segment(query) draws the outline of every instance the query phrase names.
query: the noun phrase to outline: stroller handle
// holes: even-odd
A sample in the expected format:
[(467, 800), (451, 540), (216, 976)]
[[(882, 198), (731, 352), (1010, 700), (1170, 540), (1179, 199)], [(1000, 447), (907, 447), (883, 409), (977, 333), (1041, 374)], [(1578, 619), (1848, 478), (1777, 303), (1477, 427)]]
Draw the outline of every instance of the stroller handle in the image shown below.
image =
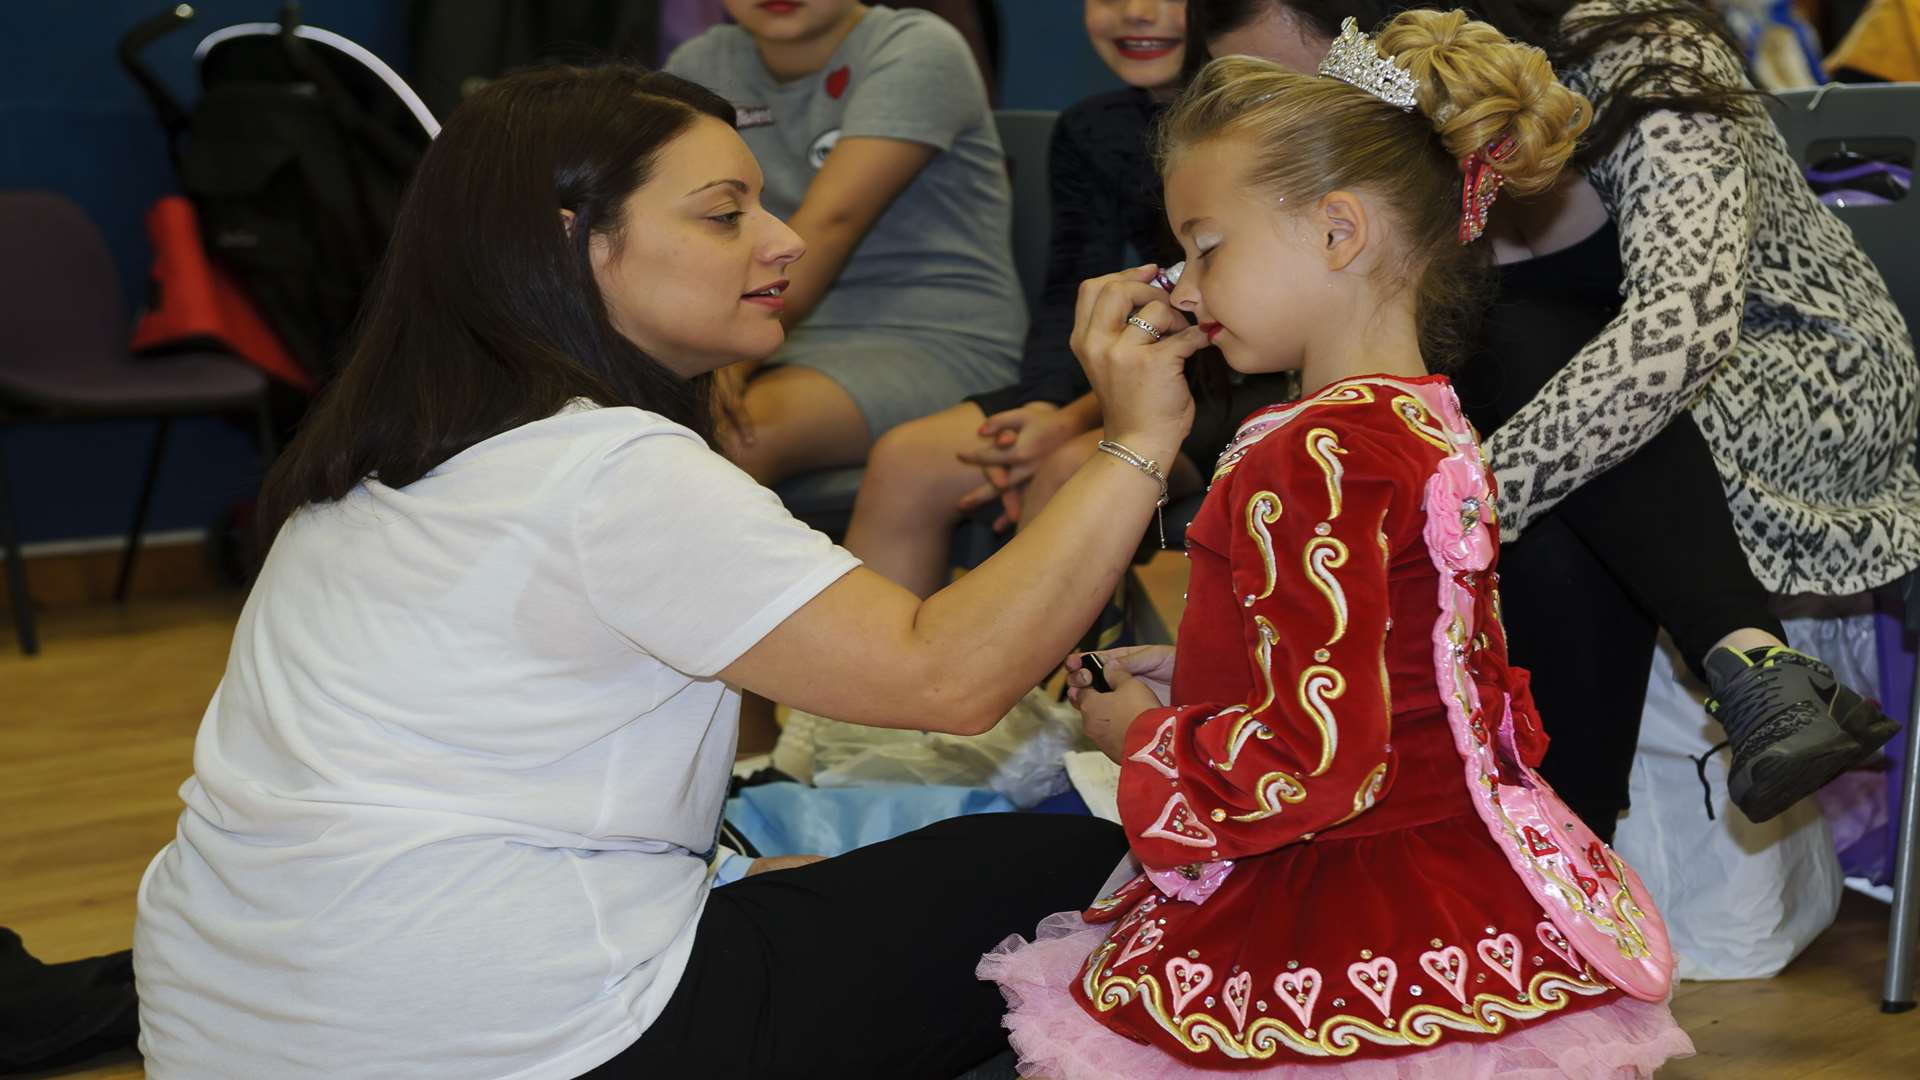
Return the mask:
[(137, 24), (121, 37), (117, 46), (117, 55), (122, 66), (147, 97), (171, 141), (187, 127), (187, 112), (145, 63), (140, 54), (155, 41), (190, 23), (196, 16), (190, 4), (180, 3)]

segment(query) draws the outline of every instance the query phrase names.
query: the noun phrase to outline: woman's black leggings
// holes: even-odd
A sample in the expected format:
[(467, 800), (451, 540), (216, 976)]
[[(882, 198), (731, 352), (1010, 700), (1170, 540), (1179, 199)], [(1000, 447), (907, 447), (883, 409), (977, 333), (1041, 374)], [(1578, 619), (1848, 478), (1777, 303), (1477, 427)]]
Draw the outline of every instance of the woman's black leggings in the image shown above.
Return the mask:
[(714, 890), (701, 916), (688, 966), (664, 1011), (633, 1046), (586, 1076), (596, 1080), (679, 1077), (724, 1078), (902, 1077), (949, 1080), (1007, 1049), (1006, 1004), (996, 986), (974, 978), (979, 958), (1012, 933), (1032, 937), (1037, 923), (1052, 913), (1085, 908), (1128, 849), (1121, 828), (1093, 817), (1043, 814), (989, 814), (952, 819), (806, 867), (754, 876)]
[[(1724, 489), (1703, 435), (1685, 412), (1635, 454), (1580, 487), (1500, 551), (1501, 593), (1512, 658), (1532, 673), (1532, 688), (1551, 744), (1541, 773), (1599, 835), (1611, 840), (1616, 816), (1627, 807), (1627, 788), (1658, 630), (1664, 626), (1697, 676), (1707, 652), (1728, 633), (1749, 626), (1785, 636), (1735, 534)], [(1530, 296), (1525, 303), (1502, 302), (1491, 315), (1487, 349), (1472, 359), (1454, 379), (1465, 411), (1482, 433), (1494, 432), (1604, 327), (1618, 310)]]

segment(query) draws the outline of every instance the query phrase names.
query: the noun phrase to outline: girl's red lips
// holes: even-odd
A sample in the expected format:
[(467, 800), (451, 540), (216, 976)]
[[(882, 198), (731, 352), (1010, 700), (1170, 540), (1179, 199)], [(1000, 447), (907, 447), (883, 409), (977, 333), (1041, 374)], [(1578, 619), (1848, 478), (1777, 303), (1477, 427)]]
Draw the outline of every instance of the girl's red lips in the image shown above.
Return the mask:
[(779, 15), (791, 13), (803, 5), (797, 0), (767, 0), (759, 4), (759, 8), (773, 14)]
[(1208, 341), (1211, 342), (1224, 330), (1223, 325), (1217, 322), (1205, 322), (1198, 325), (1200, 330), (1201, 329), (1206, 336)]

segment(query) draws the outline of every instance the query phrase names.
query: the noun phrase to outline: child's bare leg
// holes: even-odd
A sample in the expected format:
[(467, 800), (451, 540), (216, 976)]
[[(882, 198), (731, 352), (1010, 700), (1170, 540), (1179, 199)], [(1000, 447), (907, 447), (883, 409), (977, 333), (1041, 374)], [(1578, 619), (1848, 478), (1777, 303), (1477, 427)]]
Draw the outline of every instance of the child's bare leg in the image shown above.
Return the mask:
[(742, 404), (752, 431), (746, 439), (723, 423), (719, 435), (722, 452), (762, 484), (772, 485), (804, 471), (862, 464), (871, 443), (866, 421), (852, 397), (833, 379), (810, 368), (782, 365), (759, 372), (747, 383)]
[(947, 583), (951, 533), (963, 516), (957, 505), (964, 495), (982, 482), (981, 469), (956, 460), (956, 453), (981, 442), (978, 430), (985, 417), (978, 405), (968, 402), (894, 428), (873, 445), (844, 545), (872, 569), (925, 598)]
[(1724, 648), (1742, 652), (1758, 648), (1783, 647), (1786, 643), (1770, 632), (1754, 628), (1741, 628), (1729, 633), (1715, 644), (1714, 649)]

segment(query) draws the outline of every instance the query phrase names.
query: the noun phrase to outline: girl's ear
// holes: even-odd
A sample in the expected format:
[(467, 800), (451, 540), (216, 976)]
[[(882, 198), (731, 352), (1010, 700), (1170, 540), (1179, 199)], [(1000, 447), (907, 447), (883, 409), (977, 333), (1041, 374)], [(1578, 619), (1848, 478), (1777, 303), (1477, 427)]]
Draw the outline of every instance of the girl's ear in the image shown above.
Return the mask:
[(1317, 204), (1315, 218), (1327, 267), (1332, 272), (1344, 271), (1366, 250), (1370, 232), (1370, 225), (1365, 205), (1358, 195), (1351, 191), (1337, 190), (1324, 195)]

